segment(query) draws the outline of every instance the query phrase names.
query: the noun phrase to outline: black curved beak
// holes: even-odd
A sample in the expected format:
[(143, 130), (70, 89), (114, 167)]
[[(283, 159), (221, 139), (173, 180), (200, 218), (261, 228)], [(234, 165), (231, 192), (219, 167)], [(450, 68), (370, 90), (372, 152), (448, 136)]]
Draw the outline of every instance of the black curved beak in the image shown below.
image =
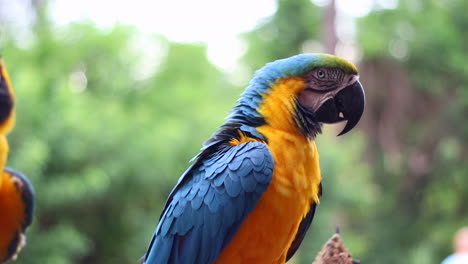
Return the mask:
[(316, 112), (316, 117), (319, 122), (332, 124), (347, 120), (346, 126), (343, 129), (338, 135), (338, 137), (350, 131), (359, 121), (363, 113), (365, 104), (365, 96), (363, 88), (360, 82), (357, 81), (351, 85), (346, 87), (339, 92), (332, 98), (323, 103)]

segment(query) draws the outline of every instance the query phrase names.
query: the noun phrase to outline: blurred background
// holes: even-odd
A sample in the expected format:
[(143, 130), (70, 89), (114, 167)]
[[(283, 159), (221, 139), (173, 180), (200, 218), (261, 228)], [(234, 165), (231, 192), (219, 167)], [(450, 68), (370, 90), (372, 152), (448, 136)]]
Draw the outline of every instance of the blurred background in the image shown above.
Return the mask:
[(459, 227), (468, 224), (468, 119), (468, 0), (371, 0), (349, 1), (315, 0), (203, 1), (106, 1), (0, 0), (0, 45), (17, 93), (17, 126), (9, 136), (11, 148), (8, 164), (29, 176), (37, 192), (37, 209), (32, 227), (28, 231), (28, 244), (15, 263), (134, 263), (144, 254), (167, 196), (192, 157), (197, 154), (202, 142), (220, 125), (256, 69), (271, 61), (303, 52), (328, 52), (350, 59), (358, 65), (367, 98), (366, 110), (358, 128), (340, 139), (335, 136), (341, 125), (326, 126), (324, 134), (318, 137), (323, 177), (324, 195), (313, 224), (303, 245), (291, 263), (311, 263), (318, 250), (340, 224), (345, 243), (354, 255), (364, 263), (438, 263), (452, 251), (452, 236)]

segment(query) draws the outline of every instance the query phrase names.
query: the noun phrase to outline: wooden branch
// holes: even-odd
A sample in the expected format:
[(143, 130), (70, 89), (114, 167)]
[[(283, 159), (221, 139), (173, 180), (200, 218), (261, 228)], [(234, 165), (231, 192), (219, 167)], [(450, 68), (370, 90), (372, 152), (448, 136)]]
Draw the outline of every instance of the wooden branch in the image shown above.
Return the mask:
[(351, 254), (345, 246), (341, 238), (339, 233), (339, 229), (337, 227), (337, 232), (326, 242), (320, 251), (312, 264), (360, 264), (360, 260), (353, 260)]

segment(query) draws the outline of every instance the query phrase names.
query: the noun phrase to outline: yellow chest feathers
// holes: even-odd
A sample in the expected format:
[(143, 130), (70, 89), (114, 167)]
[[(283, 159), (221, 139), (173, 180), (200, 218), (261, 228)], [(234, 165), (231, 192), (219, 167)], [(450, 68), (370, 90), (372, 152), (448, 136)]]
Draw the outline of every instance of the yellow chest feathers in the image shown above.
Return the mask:
[[(271, 93), (264, 95), (263, 102), (257, 110), (261, 113), (267, 124), (256, 128), (267, 139), (266, 143), (274, 159), (274, 168), (272, 180), (266, 191), (262, 195), (255, 208), (246, 218), (231, 242), (222, 252), (215, 263), (285, 263), (287, 252), (297, 232), (299, 226), (305, 215), (309, 212), (311, 204), (319, 202), (319, 185), (321, 181), (318, 152), (314, 141), (308, 139), (299, 132), (293, 118), (295, 93), (303, 87), (303, 80), (299, 78), (288, 78), (280, 81), (273, 86)], [(240, 144), (247, 141), (256, 140), (241, 133), (239, 139), (233, 139), (230, 144)]]
[[(260, 131), (268, 136), (268, 147), (274, 159), (275, 164), (271, 183), (258, 202), (255, 209), (247, 216), (233, 239), (221, 253), (215, 263), (229, 263), (233, 264), (250, 263), (285, 263), (287, 253), (296, 234), (301, 221), (309, 211), (312, 202), (319, 203), (319, 186), (321, 179), (318, 160), (318, 153), (314, 142), (279, 130), (274, 129), (268, 126), (263, 126)], [(231, 143), (241, 143), (250, 140), (246, 138), (241, 138), (240, 142)]]
[(270, 134), (274, 134), (274, 136), (270, 135), (268, 145), (270, 151), (274, 159), (275, 167), (271, 186), (276, 189), (281, 196), (304, 199), (310, 201), (310, 197), (316, 202), (319, 202), (318, 191), (318, 186), (321, 180), (321, 175), (319, 165), (319, 155), (314, 141), (308, 141), (304, 138), (293, 135), (280, 131), (275, 131), (270, 128), (264, 128), (261, 130), (272, 130)]
[(318, 186), (321, 180), (318, 157), (318, 152), (314, 141), (308, 139), (300, 133), (294, 117), (295, 113), (295, 101), (297, 93), (304, 89), (304, 80), (298, 77), (282, 78), (272, 85), (270, 92), (263, 95), (263, 100), (257, 110), (264, 117), (266, 124), (257, 128), (258, 131), (265, 136), (268, 140), (267, 144), (273, 156), (275, 163), (275, 169), (272, 182), (272, 186), (280, 193), (287, 196), (298, 196), (302, 198), (311, 198), (318, 203)]

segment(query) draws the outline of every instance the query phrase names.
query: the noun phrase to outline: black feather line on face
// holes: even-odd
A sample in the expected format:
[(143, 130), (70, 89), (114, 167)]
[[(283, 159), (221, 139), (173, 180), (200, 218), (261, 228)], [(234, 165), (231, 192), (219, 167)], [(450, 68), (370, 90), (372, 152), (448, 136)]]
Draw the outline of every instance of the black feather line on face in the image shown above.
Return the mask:
[(310, 139), (315, 138), (317, 134), (321, 133), (321, 124), (317, 121), (315, 117), (315, 113), (304, 105), (298, 100), (296, 98), (295, 103), (295, 113), (294, 117), (296, 124), (301, 132), (306, 138)]

